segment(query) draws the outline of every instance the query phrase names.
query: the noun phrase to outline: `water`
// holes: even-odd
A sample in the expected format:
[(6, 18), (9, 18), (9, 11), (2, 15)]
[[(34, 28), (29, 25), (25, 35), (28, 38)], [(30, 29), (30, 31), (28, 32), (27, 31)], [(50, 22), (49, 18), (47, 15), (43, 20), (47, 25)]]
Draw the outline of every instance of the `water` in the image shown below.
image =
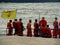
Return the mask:
[(5, 11), (9, 10), (13, 10), (16, 9), (17, 11), (16, 17), (17, 19), (22, 18), (24, 20), (22, 20), (25, 27), (26, 29), (26, 24), (27, 24), (29, 19), (32, 19), (32, 27), (33, 29), (33, 24), (35, 19), (38, 19), (38, 22), (42, 17), (46, 17), (45, 18), (50, 26), (50, 28), (53, 28), (53, 22), (55, 17), (58, 17), (58, 21), (60, 21), (60, 17), (59, 19), (60, 15), (60, 3), (0, 3), (0, 34), (6, 34), (6, 30), (7, 26), (6, 25), (9, 19), (3, 19), (1, 16), (2, 13), (1, 12), (5, 10)]

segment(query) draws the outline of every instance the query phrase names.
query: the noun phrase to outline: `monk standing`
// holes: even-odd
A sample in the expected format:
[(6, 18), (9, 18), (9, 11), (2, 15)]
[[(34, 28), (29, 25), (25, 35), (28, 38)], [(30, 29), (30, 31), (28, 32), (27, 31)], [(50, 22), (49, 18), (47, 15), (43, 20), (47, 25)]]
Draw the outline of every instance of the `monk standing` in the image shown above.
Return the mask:
[(12, 22), (12, 20), (9, 20), (9, 22), (7, 24), (8, 31), (8, 35), (12, 35), (13, 31)]
[(37, 19), (35, 19), (34, 26), (34, 36), (37, 37), (38, 37), (38, 34), (39, 26), (37, 22)]
[(18, 34), (19, 36), (23, 36), (23, 31), (24, 25), (23, 27), (22, 19), (19, 19), (18, 24)]
[(14, 36), (15, 35), (17, 34), (18, 36), (18, 22), (16, 18), (13, 23), (13, 27), (15, 30)]
[(53, 33), (53, 38), (57, 38), (58, 30), (58, 24), (57, 17), (56, 17), (54, 22), (53, 23), (54, 28)]
[(32, 31), (31, 24), (31, 20), (29, 20), (29, 23), (27, 25), (27, 36), (32, 37)]

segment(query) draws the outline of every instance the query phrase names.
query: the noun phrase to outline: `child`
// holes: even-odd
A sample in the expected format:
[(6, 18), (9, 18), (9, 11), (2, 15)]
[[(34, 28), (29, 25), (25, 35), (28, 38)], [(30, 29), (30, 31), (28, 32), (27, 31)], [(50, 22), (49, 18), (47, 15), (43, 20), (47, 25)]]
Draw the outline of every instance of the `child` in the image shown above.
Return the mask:
[(47, 30), (46, 34), (47, 32), (47, 37), (50, 38), (52, 37), (51, 32), (51, 28), (50, 30), (49, 26), (48, 24), (46, 30)]
[(13, 31), (12, 22), (12, 20), (9, 20), (9, 22), (7, 24), (8, 31), (8, 35), (12, 35)]
[(54, 22), (53, 23), (54, 28), (53, 33), (53, 38), (57, 38), (58, 30), (58, 24), (57, 17), (56, 17)]
[(37, 37), (38, 37), (38, 34), (39, 26), (37, 22), (37, 19), (35, 19), (34, 26), (34, 36)]
[(27, 25), (27, 36), (32, 37), (32, 31), (31, 24), (31, 20), (29, 20), (29, 23)]
[(23, 36), (23, 31), (24, 25), (23, 27), (22, 19), (20, 17), (18, 24), (18, 34), (19, 36)]

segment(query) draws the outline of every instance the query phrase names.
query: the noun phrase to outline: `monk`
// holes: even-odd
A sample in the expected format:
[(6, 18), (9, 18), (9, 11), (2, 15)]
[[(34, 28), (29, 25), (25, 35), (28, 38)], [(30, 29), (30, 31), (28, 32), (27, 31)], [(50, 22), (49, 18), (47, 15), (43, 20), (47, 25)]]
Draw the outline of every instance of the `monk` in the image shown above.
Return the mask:
[(35, 19), (34, 26), (34, 36), (37, 37), (38, 37), (38, 34), (39, 26), (37, 22), (37, 19)]
[(22, 19), (19, 19), (18, 24), (18, 34), (19, 36), (23, 36), (23, 31), (24, 25), (23, 27)]
[(18, 22), (16, 18), (13, 22), (13, 27), (15, 30), (14, 36), (15, 35), (17, 34), (18, 36)]
[(32, 31), (31, 24), (31, 20), (29, 20), (29, 23), (27, 25), (27, 35), (28, 37), (32, 37)]
[(42, 23), (45, 27), (47, 24), (47, 22), (44, 17), (41, 18), (43, 19), (39, 21), (39, 26), (42, 26)]
[(55, 17), (55, 21), (53, 23), (54, 28), (53, 33), (53, 38), (57, 38), (58, 30), (58, 24), (57, 17)]
[(7, 22), (8, 34), (6, 35), (12, 35), (13, 31), (12, 22), (12, 20), (9, 20), (8, 24)]
[(51, 28), (50, 30), (49, 25), (47, 25), (46, 32), (48, 38), (51, 38), (52, 37), (51, 32)]

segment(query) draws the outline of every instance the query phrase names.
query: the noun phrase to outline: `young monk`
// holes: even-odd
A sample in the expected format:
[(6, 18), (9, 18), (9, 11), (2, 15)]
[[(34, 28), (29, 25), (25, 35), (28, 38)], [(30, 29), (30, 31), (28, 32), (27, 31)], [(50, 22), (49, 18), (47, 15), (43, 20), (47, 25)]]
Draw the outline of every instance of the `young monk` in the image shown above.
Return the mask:
[(53, 33), (53, 38), (57, 38), (58, 30), (58, 24), (57, 17), (55, 17), (55, 21), (53, 23), (54, 28)]
[(34, 36), (37, 37), (38, 37), (38, 34), (39, 26), (37, 22), (37, 19), (35, 19), (34, 26)]
[(19, 36), (23, 36), (23, 30), (24, 26), (23, 25), (21, 17), (18, 22), (18, 34)]
[(32, 31), (31, 24), (31, 20), (29, 20), (29, 23), (27, 25), (27, 36), (32, 37)]
[(49, 26), (48, 24), (46, 30), (48, 31), (46, 33), (48, 38), (51, 38), (52, 37), (51, 32), (51, 28), (50, 30)]
[(15, 35), (17, 34), (18, 36), (18, 22), (16, 18), (13, 22), (13, 27), (15, 30), (14, 36)]
[(12, 35), (13, 31), (12, 22), (12, 20), (9, 20), (9, 22), (7, 24), (8, 31), (8, 35)]

